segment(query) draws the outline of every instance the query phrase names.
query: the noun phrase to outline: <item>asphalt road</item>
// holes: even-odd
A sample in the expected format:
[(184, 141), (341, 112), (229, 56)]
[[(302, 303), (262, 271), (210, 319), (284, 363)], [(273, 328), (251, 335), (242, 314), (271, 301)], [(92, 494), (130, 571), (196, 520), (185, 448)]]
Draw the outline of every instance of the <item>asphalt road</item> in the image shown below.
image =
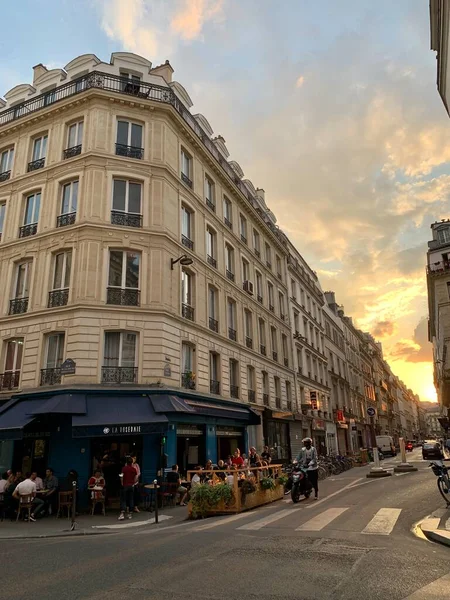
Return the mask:
[[(286, 500), (242, 515), (168, 525), (99, 536), (6, 542), (2, 544), (0, 598), (11, 599), (45, 598), (51, 600), (121, 600), (128, 597), (158, 600), (188, 600), (200, 598), (207, 600), (281, 600), (429, 600), (450, 598), (450, 550), (417, 537), (411, 532), (415, 523), (444, 505), (437, 490), (435, 477), (416, 451), (407, 457), (417, 465), (420, 471), (378, 480), (366, 480), (361, 469), (355, 469), (322, 483), (320, 501), (309, 500), (295, 505)], [(393, 461), (385, 461), (387, 466), (393, 466)]]

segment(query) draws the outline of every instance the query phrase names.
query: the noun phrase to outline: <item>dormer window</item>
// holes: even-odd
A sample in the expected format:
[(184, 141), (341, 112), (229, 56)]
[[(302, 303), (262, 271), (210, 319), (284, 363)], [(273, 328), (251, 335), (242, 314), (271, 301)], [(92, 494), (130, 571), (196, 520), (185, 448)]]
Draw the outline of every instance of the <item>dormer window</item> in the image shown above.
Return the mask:
[(440, 244), (450, 243), (450, 228), (445, 228), (447, 229), (442, 229), (438, 231), (438, 240)]

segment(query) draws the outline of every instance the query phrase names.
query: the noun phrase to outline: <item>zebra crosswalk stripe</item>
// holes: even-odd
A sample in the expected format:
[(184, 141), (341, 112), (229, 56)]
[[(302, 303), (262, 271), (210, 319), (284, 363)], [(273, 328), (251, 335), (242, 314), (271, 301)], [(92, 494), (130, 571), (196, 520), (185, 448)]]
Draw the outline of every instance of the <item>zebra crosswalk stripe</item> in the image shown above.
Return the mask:
[(373, 535), (389, 535), (392, 531), (400, 515), (402, 509), (390, 508), (381, 508), (371, 520), (361, 533)]
[(299, 526), (295, 531), (320, 531), (329, 524), (335, 519), (348, 510), (348, 507), (338, 507), (332, 508), (326, 510)]
[(282, 510), (274, 514), (242, 526), (237, 529), (239, 530), (258, 530), (274, 522), (287, 516), (291, 515), (295, 512), (301, 507), (293, 508)]

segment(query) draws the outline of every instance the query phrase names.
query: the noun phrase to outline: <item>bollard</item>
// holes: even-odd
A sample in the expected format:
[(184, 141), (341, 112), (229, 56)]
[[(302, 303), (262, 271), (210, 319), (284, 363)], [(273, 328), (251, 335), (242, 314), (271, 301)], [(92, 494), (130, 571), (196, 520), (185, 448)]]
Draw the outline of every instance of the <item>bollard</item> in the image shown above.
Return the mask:
[(374, 465), (366, 476), (368, 478), (377, 478), (391, 476), (391, 472), (388, 471), (380, 466), (380, 462), (378, 454), (378, 447), (376, 446), (372, 448), (373, 457), (374, 461)]
[(75, 517), (76, 513), (76, 502), (77, 482), (73, 480), (72, 485), (72, 493), (73, 491), (72, 505), (71, 526), (70, 530), (74, 532), (76, 525)]
[(401, 463), (394, 468), (394, 472), (402, 473), (407, 472), (417, 471), (418, 469), (411, 464), (407, 462), (406, 455), (405, 441), (404, 438), (399, 438), (399, 443), (401, 454)]
[(157, 525), (159, 516), (158, 515), (158, 483), (156, 478), (153, 483), (154, 484), (155, 496), (155, 522)]

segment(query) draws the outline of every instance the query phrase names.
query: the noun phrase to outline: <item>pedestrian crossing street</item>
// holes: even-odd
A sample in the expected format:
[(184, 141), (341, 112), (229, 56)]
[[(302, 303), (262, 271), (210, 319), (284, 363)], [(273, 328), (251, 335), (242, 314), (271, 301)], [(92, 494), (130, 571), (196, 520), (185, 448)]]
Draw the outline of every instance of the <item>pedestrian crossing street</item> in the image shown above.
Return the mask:
[[(388, 536), (394, 531), (403, 509), (383, 507), (374, 512), (366, 511), (362, 514), (360, 506), (333, 507), (324, 509), (310, 518), (310, 511), (299, 505), (274, 511), (268, 508), (255, 512), (246, 512), (233, 515), (208, 519), (200, 524), (195, 521), (167, 527), (157, 530), (152, 530), (153, 533), (174, 529), (188, 533), (206, 532), (221, 528), (238, 532), (255, 532), (281, 529), (297, 532), (318, 532), (335, 529), (364, 535), (383, 536)], [(314, 508), (310, 504), (308, 508)]]

